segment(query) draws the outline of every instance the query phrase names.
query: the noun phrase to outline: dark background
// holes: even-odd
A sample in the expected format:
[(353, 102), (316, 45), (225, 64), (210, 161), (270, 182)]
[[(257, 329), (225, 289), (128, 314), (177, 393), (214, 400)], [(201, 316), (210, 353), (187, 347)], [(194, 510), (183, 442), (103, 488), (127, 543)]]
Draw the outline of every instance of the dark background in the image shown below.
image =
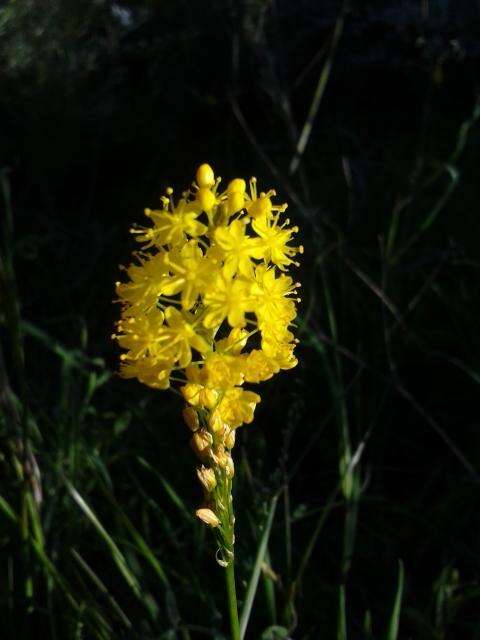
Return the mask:
[[(194, 639), (226, 634), (221, 571), (213, 562), (214, 543), (190, 517), (200, 497), (178, 399), (115, 376), (117, 352), (109, 337), (120, 308), (112, 304), (119, 264), (128, 262), (133, 245), (127, 230), (170, 184), (179, 192), (192, 180), (197, 164), (208, 162), (224, 177), (256, 175), (265, 188), (275, 187), (301, 231), (305, 252), (297, 277), (302, 281), (299, 366), (262, 385), (255, 423), (240, 430), (235, 450), (239, 596), (242, 600), (269, 499), (288, 475), (288, 502), (280, 498), (269, 546), (272, 579), (260, 587), (247, 638), (340, 638), (337, 607), (342, 583), (345, 589), (348, 638), (386, 638), (402, 559), (406, 575), (398, 638), (479, 638), (480, 499), (479, 333), (478, 82), (480, 51), (480, 1), (454, 0), (387, 2), (282, 1), (142, 2), (13, 0), (0, 3), (0, 168), (11, 191), (12, 229), (2, 200), (2, 424), (1, 496), (20, 514), (25, 487), (43, 487), (41, 518), (45, 552), (69, 585), (62, 590), (31, 550), (21, 549), (16, 526), (7, 517), (1, 522), (2, 615), (7, 637), (75, 638), (80, 623), (85, 637), (176, 638), (185, 623)], [(68, 481), (92, 507), (142, 586), (136, 597), (119, 574), (109, 547), (72, 497)], [(23, 482), (15, 475), (11, 452), (19, 445), (8, 417), (14, 405), (40, 472)], [(291, 175), (288, 169), (327, 61), (332, 67), (298, 171)], [(139, 550), (125, 519), (132, 521), (168, 574), (172, 589), (165, 590)], [(352, 476), (354, 496), (337, 491), (342, 457), (364, 446)], [(289, 588), (321, 516), (327, 516), (294, 599)], [(65, 591), (105, 619), (113, 635), (98, 636), (94, 614), (73, 613)], [(103, 591), (82, 568), (72, 549), (83, 558), (134, 625), (128, 629)], [(342, 550), (347, 529), (353, 532), (351, 567)], [(35, 593), (26, 598), (20, 584), (31, 573)], [(276, 593), (277, 613), (274, 617), (262, 588)], [(290, 514), (292, 542), (285, 538), (285, 514)], [(334, 29), (343, 28), (336, 47), (331, 47)], [(23, 342), (14, 330), (17, 306)], [(263, 631), (274, 623), (288, 631)], [(25, 366), (15, 357), (24, 348)]]

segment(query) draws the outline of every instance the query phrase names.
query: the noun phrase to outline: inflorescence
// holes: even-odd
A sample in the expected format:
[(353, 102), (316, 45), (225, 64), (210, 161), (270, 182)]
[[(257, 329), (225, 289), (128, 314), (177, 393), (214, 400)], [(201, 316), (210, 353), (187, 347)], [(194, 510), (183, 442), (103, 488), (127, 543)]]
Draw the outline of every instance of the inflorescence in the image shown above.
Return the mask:
[(243, 385), (268, 380), (280, 370), (293, 368), (298, 363), (293, 353), (296, 342), (291, 330), (296, 314), (297, 290), (298, 286), (286, 273), (292, 265), (299, 265), (293, 258), (303, 252), (303, 246), (291, 246), (292, 237), (299, 229), (282, 217), (288, 205), (273, 204), (274, 190), (258, 193), (255, 177), (249, 180), (249, 189), (242, 178), (234, 178), (223, 192), (219, 190), (220, 181), (207, 163), (197, 169), (195, 184), (175, 203), (171, 187), (161, 199), (162, 207), (158, 210), (144, 209), (151, 224), (130, 229), (143, 248), (133, 253), (135, 261), (125, 268), (128, 282), (116, 284), (116, 290), (123, 307), (114, 337), (125, 351), (121, 356), (121, 376), (135, 379), (157, 390), (177, 386), (186, 403), (182, 416), (192, 432), (191, 445), (200, 461), (197, 474), (204, 491), (204, 504), (196, 512), (200, 519), (214, 528), (219, 546), (218, 561), (225, 566), (233, 558), (234, 520), (231, 493), (234, 465), (231, 454), (237, 427), (251, 422), (260, 396)]

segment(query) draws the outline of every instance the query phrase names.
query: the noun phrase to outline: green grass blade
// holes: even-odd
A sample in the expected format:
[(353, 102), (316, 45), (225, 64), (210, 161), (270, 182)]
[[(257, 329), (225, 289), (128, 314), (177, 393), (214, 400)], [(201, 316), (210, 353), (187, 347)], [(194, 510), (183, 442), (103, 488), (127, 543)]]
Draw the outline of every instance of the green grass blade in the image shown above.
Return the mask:
[(404, 583), (404, 567), (403, 562), (399, 559), (398, 579), (396, 592), (391, 616), (388, 629), (387, 640), (397, 640), (398, 638), (399, 626), (402, 602)]
[(66, 485), (72, 497), (94, 527), (107, 546), (111, 554), (112, 559), (127, 583), (138, 598), (141, 599), (141, 588), (136, 578), (132, 573), (129, 568), (125, 558), (116, 544), (99, 520), (93, 511), (83, 498), (67, 480)]
[(245, 600), (240, 618), (240, 636), (242, 640), (245, 635), (258, 585), (262, 565), (264, 561), (277, 504), (278, 497), (276, 494), (271, 500), (268, 514), (262, 537), (259, 544), (254, 566), (252, 572), (248, 586)]
[(181, 513), (186, 520), (191, 522), (193, 520), (193, 516), (190, 510), (186, 506), (184, 502), (178, 494), (164, 477), (142, 457), (138, 455), (137, 459), (141, 465), (157, 477), (172, 502)]
[[(271, 572), (263, 571), (263, 580), (266, 605), (269, 620), (271, 625), (276, 625), (277, 621), (277, 612), (275, 596), (275, 584), (276, 576)], [(265, 561), (267, 564), (267, 568), (270, 567), (271, 563), (269, 551), (267, 547), (265, 555)]]
[(15, 523), (18, 521), (18, 517), (7, 501), (0, 494), (0, 512), (3, 512), (6, 517), (13, 523)]
[(144, 538), (136, 528), (130, 519), (125, 513), (106, 486), (100, 481), (103, 492), (113, 507), (130, 534), (138, 551), (147, 561), (155, 572), (161, 583), (166, 588), (170, 590), (171, 586), (165, 571), (152, 550)]
[[(322, 529), (342, 487), (343, 477), (341, 477), (328, 498), (302, 557), (296, 576), (292, 583), (288, 600), (293, 601), (311, 557)], [(351, 473), (360, 460), (365, 447), (365, 440), (360, 443), (351, 459), (350, 465), (345, 471), (345, 473)]]
[(72, 555), (76, 561), (100, 592), (104, 599), (108, 601), (120, 619), (127, 628), (132, 628), (132, 623), (118, 604), (114, 597), (112, 596), (103, 582), (83, 558), (75, 549), (71, 549)]
[(295, 153), (291, 161), (289, 168), (289, 174), (292, 175), (296, 172), (310, 137), (315, 119), (329, 79), (335, 55), (339, 41), (343, 31), (345, 16), (345, 11), (346, 3), (344, 3), (340, 14), (335, 24), (328, 55), (322, 67), (307, 117), (296, 146)]
[(347, 634), (346, 611), (346, 594), (345, 585), (341, 584), (339, 588), (338, 597), (339, 597), (338, 608), (337, 633), (337, 640), (347, 640)]

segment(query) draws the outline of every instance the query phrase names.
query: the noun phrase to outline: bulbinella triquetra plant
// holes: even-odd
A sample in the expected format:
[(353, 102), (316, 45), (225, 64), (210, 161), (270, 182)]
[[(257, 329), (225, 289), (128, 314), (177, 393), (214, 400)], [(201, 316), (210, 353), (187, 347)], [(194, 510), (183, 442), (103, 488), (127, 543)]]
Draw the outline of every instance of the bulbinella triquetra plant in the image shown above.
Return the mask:
[(184, 420), (192, 432), (191, 445), (200, 462), (196, 473), (204, 491), (204, 502), (196, 512), (197, 516), (214, 530), (218, 546), (217, 561), (226, 567), (233, 559), (234, 517), (231, 493), (234, 470), (232, 455), (237, 427), (251, 422), (260, 396), (248, 388), (298, 364), (294, 352), (296, 341), (291, 330), (296, 314), (297, 290), (299, 286), (287, 273), (292, 266), (299, 266), (294, 257), (303, 252), (303, 246), (291, 246), (292, 238), (298, 230), (285, 216), (287, 204), (274, 204), (275, 191), (258, 192), (256, 178), (251, 178), (248, 184), (241, 178), (232, 179), (224, 191), (220, 191), (220, 181), (208, 164), (201, 164), (196, 173), (196, 182), (175, 201), (171, 187), (161, 199), (161, 209), (144, 209), (149, 226), (134, 226), (131, 231), (142, 247), (133, 253), (133, 262), (125, 268), (126, 282), (116, 282), (116, 290), (123, 309), (114, 336), (122, 349), (120, 375), (126, 378), (134, 378), (155, 389), (177, 388), (185, 400)]

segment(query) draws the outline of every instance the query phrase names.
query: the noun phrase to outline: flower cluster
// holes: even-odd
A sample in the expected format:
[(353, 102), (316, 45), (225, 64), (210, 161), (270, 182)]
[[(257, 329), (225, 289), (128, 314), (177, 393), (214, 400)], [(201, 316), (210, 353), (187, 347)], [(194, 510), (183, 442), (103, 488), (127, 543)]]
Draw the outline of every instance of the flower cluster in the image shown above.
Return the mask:
[(237, 427), (251, 422), (260, 396), (244, 386), (267, 380), (280, 370), (293, 368), (298, 363), (294, 355), (295, 340), (290, 328), (296, 315), (297, 286), (286, 272), (304, 248), (290, 244), (298, 228), (282, 217), (288, 205), (273, 204), (274, 190), (258, 193), (255, 177), (247, 183), (241, 178), (232, 179), (224, 192), (219, 189), (220, 182), (209, 165), (203, 164), (197, 170), (195, 184), (175, 203), (172, 189), (167, 189), (158, 210), (145, 209), (150, 225), (136, 226), (130, 230), (142, 246), (134, 255), (135, 261), (125, 269), (128, 281), (115, 285), (122, 306), (122, 315), (114, 336), (125, 351), (121, 356), (121, 376), (136, 379), (152, 388), (165, 389), (177, 383), (186, 403), (183, 415), (192, 432), (192, 446), (201, 463), (197, 474), (205, 492), (205, 504), (196, 514), (216, 530), (222, 556), (219, 562), (228, 563), (233, 551), (233, 512), (231, 504), (231, 485), (234, 469), (231, 453)]

